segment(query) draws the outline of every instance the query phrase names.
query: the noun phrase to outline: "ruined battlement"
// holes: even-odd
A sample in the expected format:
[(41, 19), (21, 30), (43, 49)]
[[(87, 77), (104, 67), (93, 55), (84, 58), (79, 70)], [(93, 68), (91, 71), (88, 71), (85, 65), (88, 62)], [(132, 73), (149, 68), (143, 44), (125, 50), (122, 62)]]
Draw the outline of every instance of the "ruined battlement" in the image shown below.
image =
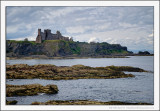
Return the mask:
[(52, 34), (50, 29), (45, 29), (44, 32), (41, 32), (41, 29), (38, 29), (38, 34), (36, 39), (36, 43), (42, 43), (43, 40), (62, 40), (69, 41), (73, 41), (73, 39), (71, 38), (62, 36), (62, 35), (59, 30), (58, 32), (57, 30), (56, 34)]

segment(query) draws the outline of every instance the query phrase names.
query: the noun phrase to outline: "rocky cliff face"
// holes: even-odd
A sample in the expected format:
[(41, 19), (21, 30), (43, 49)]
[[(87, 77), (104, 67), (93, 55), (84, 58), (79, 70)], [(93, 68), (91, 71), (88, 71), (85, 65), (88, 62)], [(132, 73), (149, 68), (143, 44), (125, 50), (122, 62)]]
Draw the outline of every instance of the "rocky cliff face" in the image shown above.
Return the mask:
[(36, 43), (33, 41), (19, 41), (7, 40), (6, 43), (6, 51), (7, 57), (17, 57), (22, 56), (41, 55), (45, 55), (50, 57), (67, 56), (80, 56), (84, 57), (93, 56), (114, 55), (121, 55), (128, 54), (127, 47), (122, 47), (121, 45), (117, 44), (110, 44), (103, 42), (105, 43), (94, 43), (78, 42), (59, 40), (47, 40), (42, 42), (44, 43)]

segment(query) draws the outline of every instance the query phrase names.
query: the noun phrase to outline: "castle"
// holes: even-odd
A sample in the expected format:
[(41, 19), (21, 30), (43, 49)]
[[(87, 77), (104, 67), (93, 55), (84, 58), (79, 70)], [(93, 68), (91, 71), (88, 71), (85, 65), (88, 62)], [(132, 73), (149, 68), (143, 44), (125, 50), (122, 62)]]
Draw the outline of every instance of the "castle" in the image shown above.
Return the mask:
[(45, 29), (44, 32), (41, 32), (41, 29), (38, 29), (38, 34), (36, 39), (36, 43), (42, 43), (43, 40), (62, 40), (69, 41), (73, 41), (73, 39), (71, 38), (62, 36), (60, 32), (58, 31), (57, 30), (56, 34), (52, 34), (50, 29)]

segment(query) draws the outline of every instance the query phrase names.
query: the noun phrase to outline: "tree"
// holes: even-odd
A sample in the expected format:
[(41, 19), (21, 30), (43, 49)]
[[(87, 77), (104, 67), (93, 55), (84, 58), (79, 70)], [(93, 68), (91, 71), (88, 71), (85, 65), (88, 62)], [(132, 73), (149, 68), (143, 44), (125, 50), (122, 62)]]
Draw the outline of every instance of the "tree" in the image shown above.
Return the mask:
[(28, 41), (28, 38), (25, 38), (24, 41)]

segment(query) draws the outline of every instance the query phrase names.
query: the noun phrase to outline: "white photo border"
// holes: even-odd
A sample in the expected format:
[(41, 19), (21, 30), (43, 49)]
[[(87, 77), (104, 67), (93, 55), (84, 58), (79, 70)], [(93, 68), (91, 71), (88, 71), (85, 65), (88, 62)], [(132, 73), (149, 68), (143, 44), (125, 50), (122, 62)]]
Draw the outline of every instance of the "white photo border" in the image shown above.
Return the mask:
[[(158, 110), (159, 108), (159, 1), (1, 1), (1, 110)], [(57, 105), (59, 106), (55, 105), (52, 106), (48, 105), (44, 106), (40, 105), (36, 106), (37, 105), (5, 105), (6, 99), (5, 89), (6, 77), (6, 29), (6, 6), (154, 6), (154, 105), (113, 105), (102, 105), (98, 106), (92, 105), (93, 106), (87, 105)]]

